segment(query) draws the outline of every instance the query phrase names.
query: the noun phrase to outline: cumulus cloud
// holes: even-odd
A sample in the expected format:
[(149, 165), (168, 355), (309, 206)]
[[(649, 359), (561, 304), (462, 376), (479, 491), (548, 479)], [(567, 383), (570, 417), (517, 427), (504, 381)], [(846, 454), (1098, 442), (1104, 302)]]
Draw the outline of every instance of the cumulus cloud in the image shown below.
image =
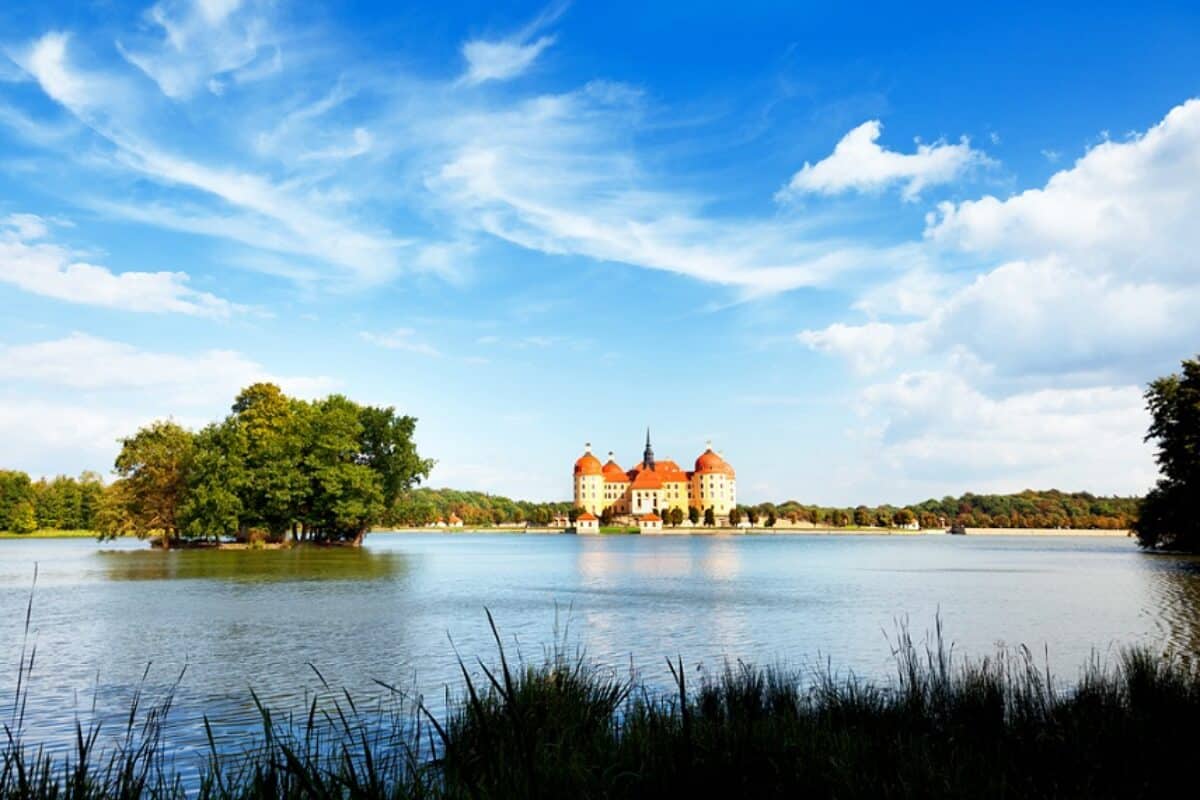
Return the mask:
[(930, 285), (930, 302), (905, 314), (881, 302), (878, 286), (856, 305), (876, 318), (800, 332), (799, 340), (811, 349), (837, 354), (863, 375), (900, 370), (902, 377), (867, 389), (863, 400), (898, 470), (943, 469), (961, 456), (985, 474), (990, 453), (999, 476), (1005, 464), (1024, 465), (1028, 475), (1075, 476), (1077, 486), (1128, 492), (1145, 490), (1154, 471), (1143, 438), (1146, 422), (1140, 386), (1194, 352), (1200, 333), (1200, 273), (1194, 268), (1200, 233), (1194, 221), (1200, 213), (1200, 101), (1189, 99), (1144, 133), (1120, 142), (1104, 140), (1041, 186), (1003, 199), (991, 196), (941, 207), (928, 220), (925, 239), (934, 259), (978, 259), (985, 266), (973, 277), (958, 272)]
[(1048, 487), (1104, 493), (1142, 492), (1152, 485), (1156, 471), (1152, 457), (1142, 442), (1148, 419), (1138, 387), (1047, 388), (992, 396), (981, 391), (960, 375), (935, 369), (901, 374), (892, 381), (871, 385), (863, 391), (860, 411), (869, 419), (869, 438), (885, 472), (912, 492), (945, 491), (948, 484), (958, 490), (1009, 492)]
[(114, 272), (108, 268), (81, 260), (70, 249), (47, 240), (49, 229), (47, 222), (36, 215), (16, 214), (0, 219), (0, 281), (32, 293), (68, 302), (145, 313), (178, 313), (197, 316), (226, 317), (241, 307), (209, 293), (196, 290), (188, 286), (189, 276), (182, 272)]
[(806, 162), (778, 195), (778, 199), (787, 199), (796, 195), (808, 193), (835, 195), (850, 191), (876, 192), (893, 185), (901, 185), (901, 196), (908, 201), (916, 200), (925, 188), (954, 181), (971, 167), (990, 163), (985, 154), (972, 148), (965, 135), (957, 145), (940, 141), (933, 144), (918, 144), (916, 153), (905, 154), (885, 149), (877, 143), (883, 128), (880, 120), (870, 120), (847, 133), (838, 143), (831, 155), (814, 164)]
[(1041, 257), (1051, 253), (1070, 259), (1079, 270), (1151, 277), (1173, 283), (1193, 283), (1197, 276), (1195, 254), (1200, 247), (1200, 227), (1194, 223), (1200, 206), (1200, 99), (1192, 99), (1172, 109), (1159, 124), (1125, 141), (1105, 141), (1089, 150), (1070, 167), (1053, 175), (1046, 184), (1005, 199), (989, 196), (957, 204), (943, 203), (930, 219), (926, 235), (934, 244), (972, 253)]

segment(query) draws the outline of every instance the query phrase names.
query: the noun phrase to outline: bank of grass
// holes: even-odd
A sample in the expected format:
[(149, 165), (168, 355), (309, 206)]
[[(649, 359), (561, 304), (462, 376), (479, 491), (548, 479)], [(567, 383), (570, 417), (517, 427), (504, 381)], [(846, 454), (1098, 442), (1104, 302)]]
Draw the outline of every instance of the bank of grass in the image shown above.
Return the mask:
[(93, 530), (79, 529), (38, 529), (27, 533), (17, 533), (9, 531), (0, 531), (0, 539), (37, 539), (60, 538), (98, 538), (99, 533)]
[(633, 526), (599, 526), (599, 533), (609, 535), (629, 535), (638, 533), (637, 527)]
[(664, 694), (560, 651), (535, 664), (512, 663), (500, 647), (498, 661), (478, 681), (464, 664), (462, 698), (437, 717), (417, 703), (409, 714), (367, 714), (348, 697), (322, 708), (315, 702), (300, 716), (279, 715), (260, 705), (262, 735), (234, 757), (218, 753), (207, 721), (211, 751), (189, 771), (164, 756), (163, 727), (170, 710), (170, 696), (150, 707), (137, 697), (115, 745), (102, 747), (99, 729), (80, 727), (71, 754), (50, 753), (20, 738), (25, 711), (20, 686), (0, 754), (0, 798), (386, 798), (499, 798), (818, 797), (865, 798), (1135, 797), (1172, 796), (1194, 782), (1194, 749), (1200, 710), (1200, 673), (1183, 661), (1139, 649), (1123, 650), (1107, 667), (1094, 659), (1070, 688), (1058, 687), (1025, 649), (974, 662), (953, 659), (939, 637), (922, 648), (902, 631), (896, 642), (896, 676), (880, 685), (822, 669), (809, 673), (736, 664), (715, 675), (695, 674), (677, 660), (671, 664), (675, 689)]

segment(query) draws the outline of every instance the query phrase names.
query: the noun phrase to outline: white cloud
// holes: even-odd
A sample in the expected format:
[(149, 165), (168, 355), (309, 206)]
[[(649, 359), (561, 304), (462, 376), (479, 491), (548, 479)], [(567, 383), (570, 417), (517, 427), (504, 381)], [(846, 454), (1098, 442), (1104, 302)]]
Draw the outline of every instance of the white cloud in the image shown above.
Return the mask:
[(805, 193), (833, 195), (849, 191), (874, 192), (896, 184), (902, 184), (901, 196), (906, 200), (915, 200), (926, 187), (954, 181), (971, 167), (990, 163), (982, 152), (972, 149), (966, 136), (957, 144), (938, 142), (931, 145), (918, 143), (916, 153), (904, 154), (884, 149), (877, 142), (883, 129), (879, 120), (870, 120), (847, 133), (838, 143), (831, 155), (815, 164), (806, 162), (779, 194), (779, 200)]
[(252, 70), (260, 78), (277, 71), (279, 53), (266, 15), (270, 3), (244, 3), (240, 0), (163, 0), (144, 12), (147, 22), (161, 30), (161, 38), (144, 37), (129, 44), (118, 42), (118, 48), (125, 58), (155, 82), (166, 96), (178, 100), (186, 99), (203, 87), (218, 95), (226, 88), (221, 76), (230, 76), (235, 80), (243, 80)]
[(34, 215), (18, 214), (0, 219), (0, 281), (32, 293), (68, 302), (145, 313), (177, 313), (200, 316), (226, 317), (241, 308), (212, 294), (191, 289), (188, 274), (180, 272), (114, 272), (107, 268), (80, 260), (67, 248), (46, 240), (49, 230), (46, 221)]
[(84, 391), (125, 391), (152, 392), (158, 398), (194, 406), (228, 404), (241, 388), (258, 381), (270, 381), (278, 384), (288, 392), (307, 397), (327, 392), (335, 385), (328, 377), (276, 376), (256, 362), (231, 350), (209, 350), (193, 355), (148, 351), (123, 343), (76, 332), (64, 338), (24, 345), (0, 346), (0, 378), (21, 384)]
[[(862, 399), (898, 480), (927, 468), (930, 476), (956, 466), (972, 473), (976, 484), (1020, 488), (1014, 482), (1128, 492), (1144, 491), (1154, 473), (1148, 446), (1142, 440), (1147, 421), (1139, 388), (1195, 351), (1200, 335), (1200, 273), (1194, 264), (1200, 238), (1200, 101), (1190, 100), (1171, 110), (1159, 124), (1122, 142), (1103, 141), (1041, 186), (1004, 199), (993, 197), (942, 206), (929, 218), (926, 234), (931, 263), (978, 258), (986, 267), (973, 278), (954, 276), (930, 284), (926, 307), (890, 308), (873, 288), (856, 305), (876, 318), (860, 324), (840, 323), (798, 334), (809, 348), (840, 355), (860, 374), (898, 368), (903, 377), (866, 389)], [(897, 282), (921, 283), (922, 267)]]
[(883, 480), (904, 485), (906, 492), (1005, 491), (1051, 487), (1107, 493), (1143, 492), (1152, 484), (1156, 471), (1150, 453), (1141, 441), (1148, 422), (1140, 391), (1135, 387), (1106, 387), (1034, 390), (992, 397), (977, 390), (961, 376), (940, 370), (900, 374), (894, 381), (870, 386), (863, 393), (861, 410), (871, 421), (871, 451), (878, 456), (877, 470)]
[(61, 339), (0, 347), (0, 441), (4, 442), (5, 466), (26, 470), (34, 474), (77, 473), (85, 469), (106, 470), (116, 456), (119, 438), (156, 419), (171, 417), (187, 427), (197, 428), (224, 415), (239, 389), (256, 381), (273, 381), (287, 392), (300, 397), (313, 397), (330, 392), (337, 386), (331, 378), (278, 375), (243, 355), (230, 350), (207, 350), (192, 354), (157, 352), (77, 332)]
[(549, 8), (514, 35), (499, 40), (475, 39), (465, 42), (462, 47), (462, 54), (468, 66), (460, 81), (468, 85), (475, 85), (489, 81), (503, 81), (515, 78), (527, 71), (541, 54), (556, 41), (553, 35), (544, 35), (534, 39), (538, 32), (558, 18), (565, 9), (566, 5), (560, 3)]
[(969, 252), (1037, 258), (1052, 254), (1071, 259), (1076, 270), (1193, 283), (1197, 277), (1195, 254), (1200, 248), (1200, 228), (1195, 222), (1200, 206), (1200, 99), (1192, 99), (1172, 109), (1160, 123), (1126, 141), (1105, 141), (1092, 148), (1072, 166), (1053, 175), (1046, 185), (1002, 200), (993, 196), (957, 204), (941, 203), (938, 214), (931, 217), (926, 236), (939, 245)]
[(574, 92), (536, 97), (505, 111), (465, 115), (446, 127), (448, 156), (433, 165), (424, 182), (443, 209), (454, 215), (465, 229), (477, 229), (527, 249), (555, 255), (574, 255), (654, 269), (741, 289), (748, 294), (775, 292), (822, 283), (852, 269), (897, 267), (911, 258), (911, 248), (882, 250), (814, 236), (801, 220), (724, 218), (706, 212), (707, 199), (662, 187), (646, 172), (628, 145), (624, 133), (640, 124), (640, 94), (608, 84), (590, 84)]
[(378, 333), (366, 331), (360, 332), (361, 339), (386, 349), (399, 350), (437, 358), (442, 354), (433, 346), (416, 338), (416, 331), (410, 328), (397, 328), (386, 332)]
[(799, 341), (811, 349), (839, 356), (849, 361), (857, 373), (868, 374), (891, 366), (900, 358), (912, 354), (923, 346), (918, 328), (884, 323), (872, 322), (861, 325), (847, 325), (843, 323), (835, 323), (821, 330), (804, 330), (797, 335)]
[(337, 198), (311, 191), (303, 192), (292, 183), (278, 183), (260, 174), (228, 168), (216, 168), (164, 150), (134, 131), (137, 103), (129, 101), (130, 90), (124, 83), (98, 73), (77, 69), (69, 63), (66, 36), (47, 33), (29, 48), (20, 61), (47, 94), (116, 147), (115, 162), (163, 185), (197, 191), (237, 211), (236, 215), (197, 208), (190, 212), (106, 202), (104, 207), (144, 221), (158, 220), (172, 227), (235, 239), (264, 248), (304, 255), (348, 272), (362, 284), (375, 283), (395, 274), (400, 268), (400, 254), (409, 243), (383, 232), (370, 231), (345, 212)]
[(468, 84), (477, 84), (494, 80), (508, 80), (518, 76), (526, 71), (543, 51), (554, 43), (554, 36), (542, 36), (529, 43), (511, 40), (490, 41), (476, 40), (466, 42), (462, 48), (463, 55), (467, 62), (467, 70), (463, 77), (463, 81)]

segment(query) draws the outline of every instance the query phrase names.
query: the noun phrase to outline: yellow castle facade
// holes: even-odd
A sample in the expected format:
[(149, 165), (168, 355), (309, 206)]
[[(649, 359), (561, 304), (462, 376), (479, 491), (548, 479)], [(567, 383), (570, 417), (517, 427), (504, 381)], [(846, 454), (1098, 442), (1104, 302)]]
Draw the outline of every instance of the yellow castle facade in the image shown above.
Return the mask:
[(616, 463), (610, 451), (607, 463), (602, 463), (592, 454), (590, 443), (575, 463), (573, 473), (574, 503), (576, 507), (591, 514), (601, 515), (608, 508), (613, 515), (631, 515), (638, 518), (653, 514), (660, 515), (678, 507), (686, 514), (689, 508), (695, 507), (702, 515), (710, 507), (717, 517), (726, 517), (736, 504), (736, 476), (732, 467), (710, 445), (695, 461), (693, 471), (683, 471), (675, 461), (655, 459), (648, 430), (642, 462), (626, 470)]

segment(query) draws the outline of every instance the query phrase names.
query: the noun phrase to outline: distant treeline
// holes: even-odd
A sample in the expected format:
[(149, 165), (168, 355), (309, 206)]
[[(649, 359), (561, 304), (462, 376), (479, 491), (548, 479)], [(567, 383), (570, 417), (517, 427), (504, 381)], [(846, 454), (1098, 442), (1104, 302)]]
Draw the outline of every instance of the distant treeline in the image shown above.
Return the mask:
[[(1137, 497), (1099, 497), (1086, 492), (1028, 491), (1010, 495), (979, 495), (971, 493), (902, 507), (890, 505), (839, 508), (805, 504), (792, 500), (778, 504), (740, 505), (730, 519), (735, 524), (744, 519), (754, 525), (772, 526), (780, 521), (838, 527), (899, 527), (915, 522), (925, 529), (958, 524), (967, 527), (1105, 529), (1127, 529), (1136, 517)], [(392, 526), (421, 526), (458, 517), (467, 527), (512, 523), (548, 524), (554, 516), (572, 512), (571, 502), (533, 503), (479, 492), (421, 488), (401, 494), (384, 521)]]
[(507, 497), (479, 492), (448, 489), (418, 488), (401, 494), (385, 518), (385, 524), (398, 527), (409, 526), (422, 526), (440, 521), (449, 521), (452, 515), (461, 519), (466, 526), (479, 526), (528, 523), (532, 525), (548, 525), (555, 515), (567, 515), (574, 505), (570, 502), (534, 502), (513, 500)]
[(34, 481), (24, 472), (0, 469), (0, 530), (21, 533), (27, 533), (38, 529), (97, 530), (107, 490), (100, 475), (94, 472), (85, 472), (78, 479), (62, 476)]
[(893, 527), (907, 525), (915, 521), (924, 529), (946, 525), (961, 525), (965, 527), (1000, 528), (1128, 529), (1136, 518), (1139, 499), (1135, 497), (1101, 497), (1086, 492), (1066, 493), (1056, 490), (1041, 491), (1027, 490), (1019, 493), (1004, 495), (967, 493), (957, 498), (948, 496), (902, 507), (887, 505), (871, 507), (861, 505), (853, 508), (822, 507), (790, 501), (777, 505), (767, 503), (741, 509), (744, 514), (765, 520), (772, 516), (794, 522), (809, 522), (820, 525)]

